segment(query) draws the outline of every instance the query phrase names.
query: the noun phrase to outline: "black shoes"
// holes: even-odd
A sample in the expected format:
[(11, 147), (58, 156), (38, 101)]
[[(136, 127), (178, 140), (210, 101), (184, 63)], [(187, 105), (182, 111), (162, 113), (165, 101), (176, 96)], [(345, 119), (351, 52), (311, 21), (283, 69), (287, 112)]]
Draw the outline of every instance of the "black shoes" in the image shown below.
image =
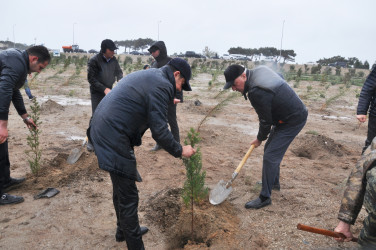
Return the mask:
[[(117, 229), (115, 237), (117, 242), (121, 242), (125, 241), (125, 236), (122, 230), (118, 226)], [(141, 231), (141, 235), (147, 234), (146, 233), (150, 230), (146, 227), (142, 227), (142, 226), (140, 227)]]
[(25, 181), (25, 178), (13, 178), (11, 177), (9, 182), (8, 182), (3, 185), (3, 189), (4, 191), (8, 191), (14, 188), (19, 184)]
[(4, 194), (1, 195), (0, 200), (0, 205), (2, 205), (15, 204), (20, 203), (24, 201), (24, 198), (20, 196), (16, 196), (4, 193)]
[(157, 144), (149, 151), (157, 151), (163, 148)]
[(94, 148), (92, 144), (92, 143), (89, 142), (91, 141), (88, 141), (86, 147), (89, 152), (94, 152)]
[(258, 198), (256, 199), (255, 199), (246, 203), (245, 206), (245, 208), (250, 209), (259, 209), (266, 206), (270, 205), (272, 203), (270, 198), (267, 198), (267, 199), (263, 201), (259, 198)]

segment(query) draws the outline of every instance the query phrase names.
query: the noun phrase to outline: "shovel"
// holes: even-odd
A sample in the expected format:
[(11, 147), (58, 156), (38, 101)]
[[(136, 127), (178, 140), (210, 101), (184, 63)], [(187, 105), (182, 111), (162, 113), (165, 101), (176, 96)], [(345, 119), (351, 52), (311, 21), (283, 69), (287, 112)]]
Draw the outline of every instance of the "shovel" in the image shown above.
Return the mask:
[(88, 141), (88, 137), (86, 137), (83, 143), (81, 148), (74, 148), (71, 152), (67, 159), (67, 161), (69, 164), (73, 164), (77, 162), (78, 158), (79, 159), (83, 152)]
[(221, 203), (228, 197), (232, 190), (231, 186), (233, 181), (234, 181), (241, 169), (244, 165), (251, 153), (255, 147), (253, 143), (248, 151), (234, 172), (233, 172), (231, 180), (226, 183), (225, 181), (221, 180), (219, 182), (211, 192), (209, 196), (209, 200), (211, 204), (216, 205), (220, 204)]

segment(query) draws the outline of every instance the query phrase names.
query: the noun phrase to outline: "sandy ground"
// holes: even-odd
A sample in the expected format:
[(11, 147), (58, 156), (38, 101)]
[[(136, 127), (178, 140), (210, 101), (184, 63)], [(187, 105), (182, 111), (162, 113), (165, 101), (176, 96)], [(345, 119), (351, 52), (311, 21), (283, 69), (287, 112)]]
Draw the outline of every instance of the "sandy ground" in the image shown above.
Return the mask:
[[(259, 210), (248, 210), (243, 207), (246, 202), (258, 196), (260, 189), (258, 182), (261, 178), (263, 145), (254, 150), (233, 185), (234, 189), (227, 200), (218, 206), (213, 206), (207, 200), (195, 208), (194, 242), (191, 238), (189, 210), (184, 207), (179, 194), (185, 179), (185, 169), (181, 160), (174, 158), (164, 151), (150, 152), (154, 142), (148, 130), (143, 138), (143, 144), (136, 149), (139, 171), (144, 181), (138, 184), (140, 199), (139, 213), (141, 225), (149, 226), (150, 232), (143, 237), (146, 249), (348, 249), (356, 247), (355, 243), (338, 243), (331, 238), (297, 230), (297, 223), (333, 230), (338, 222), (336, 218), (346, 179), (359, 157), (366, 134), (366, 125), (358, 126), (355, 116), (359, 87), (352, 86), (347, 89), (341, 85), (327, 86), (318, 82), (300, 82), (299, 87), (295, 89), (310, 110), (307, 124), (288, 150), (281, 165), (281, 190), (272, 193), (272, 205)], [(12, 177), (27, 176), (27, 182), (8, 193), (24, 196), (25, 203), (0, 207), (0, 249), (125, 249), (127, 244), (115, 242), (116, 219), (112, 203), (112, 188), (109, 175), (98, 168), (95, 155), (85, 151), (76, 164), (70, 165), (65, 162), (72, 149), (79, 147), (82, 143), (91, 114), (89, 91), (84, 68), (79, 76), (70, 81), (66, 80), (76, 71), (72, 64), (67, 70), (58, 74), (58, 68), (48, 69), (34, 79), (31, 88), (41, 104), (41, 148), (43, 152), (43, 168), (38, 176), (32, 176), (24, 150), (28, 149), (26, 139), (28, 132), (15, 110), (11, 108), (9, 123), (9, 146)], [(228, 91), (220, 93), (225, 79), (220, 75), (218, 82), (209, 87), (208, 82), (212, 79), (212, 75), (201, 73), (192, 80), (193, 91), (185, 94), (185, 102), (178, 105), (178, 119), (181, 138), (185, 137), (191, 127), (199, 130), (202, 140), (199, 145), (202, 152), (203, 168), (207, 173), (206, 184), (211, 189), (222, 179), (227, 181), (247, 151), (258, 130), (258, 120), (255, 112), (248, 101), (238, 94)], [(47, 199), (33, 199), (34, 195), (49, 187), (57, 188), (60, 192), (57, 196)], [(359, 234), (365, 214), (364, 208), (352, 230), (355, 235)], [(344, 94), (325, 106), (324, 101), (344, 90)], [(205, 117), (215, 106), (222, 102), (221, 107)], [(325, 98), (320, 97), (319, 93), (325, 93)], [(200, 106), (195, 105), (196, 100), (201, 102)], [(26, 100), (26, 106), (30, 106), (30, 101)]]

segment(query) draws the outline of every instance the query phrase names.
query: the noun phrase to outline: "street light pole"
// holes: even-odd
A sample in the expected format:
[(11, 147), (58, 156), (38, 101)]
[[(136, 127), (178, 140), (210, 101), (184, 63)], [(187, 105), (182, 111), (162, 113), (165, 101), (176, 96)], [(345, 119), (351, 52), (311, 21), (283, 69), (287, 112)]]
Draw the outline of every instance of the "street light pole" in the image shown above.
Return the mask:
[(15, 24), (13, 24), (13, 35), (14, 49), (15, 47), (15, 34), (14, 30)]
[(281, 39), (281, 43), (280, 52), (279, 61), (281, 58), (282, 48), (282, 44), (283, 36), (284, 26), (285, 20), (283, 20), (282, 32)]
[(159, 25), (161, 22), (162, 21), (158, 21), (158, 42), (159, 40)]
[(72, 45), (76, 44), (74, 42), (74, 30), (75, 24), (76, 24), (78, 23), (73, 23), (73, 44)]

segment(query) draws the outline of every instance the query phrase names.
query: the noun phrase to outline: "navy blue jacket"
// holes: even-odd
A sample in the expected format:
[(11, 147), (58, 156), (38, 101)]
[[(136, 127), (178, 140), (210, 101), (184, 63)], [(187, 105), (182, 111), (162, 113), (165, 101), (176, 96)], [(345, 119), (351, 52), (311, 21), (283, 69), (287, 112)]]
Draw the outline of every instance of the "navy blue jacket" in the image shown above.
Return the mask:
[(376, 94), (376, 67), (374, 67), (371, 72), (368, 76), (362, 88), (359, 99), (358, 104), (357, 111), (357, 115), (366, 115), (368, 110), (370, 115), (375, 116), (376, 116), (376, 108), (375, 104)]
[(26, 51), (22, 51), (15, 49), (8, 49), (0, 52), (0, 120), (8, 120), (9, 106), (12, 101), (19, 115), (27, 114), (24, 104), (22, 96), (19, 90), (24, 85), (29, 69), (29, 59), (28, 55)]
[(279, 126), (280, 125), (296, 125), (307, 119), (307, 109), (295, 92), (279, 75), (269, 68), (265, 66), (260, 66), (252, 70), (247, 70), (246, 73), (247, 79), (245, 84), (244, 95), (246, 99), (246, 93), (259, 118), (259, 129), (257, 139), (261, 141), (266, 140), (273, 125)]
[(141, 181), (136, 166), (136, 160), (134, 156), (133, 147), (141, 145), (141, 139), (145, 131), (150, 128), (154, 140), (173, 156), (178, 157), (182, 156), (182, 147), (173, 137), (167, 126), (167, 116), (168, 104), (172, 102), (176, 89), (175, 79), (172, 71), (168, 65), (160, 69), (153, 69), (138, 71), (130, 74), (123, 78), (111, 92), (104, 97), (98, 106), (93, 116), (89, 133), (98, 159), (99, 167), (102, 169), (133, 180)]

